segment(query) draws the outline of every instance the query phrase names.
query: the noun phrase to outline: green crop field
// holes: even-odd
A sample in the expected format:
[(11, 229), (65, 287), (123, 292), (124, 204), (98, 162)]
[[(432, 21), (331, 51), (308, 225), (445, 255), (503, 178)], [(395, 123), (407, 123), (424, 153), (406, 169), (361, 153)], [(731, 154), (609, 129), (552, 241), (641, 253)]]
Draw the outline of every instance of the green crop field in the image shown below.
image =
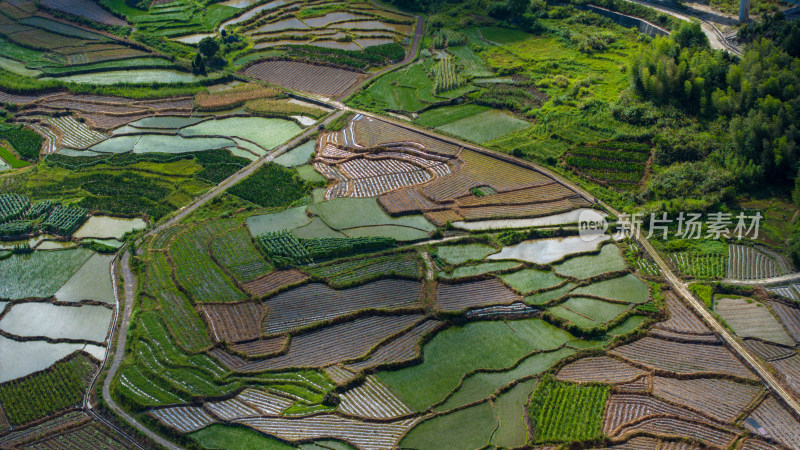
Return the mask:
[[(535, 349), (545, 350), (554, 348), (570, 339), (569, 334), (535, 319), (530, 321), (522, 321), (510, 323), (512, 327), (500, 322), (478, 322), (448, 329), (440, 333), (424, 347), (424, 360), (422, 364), (394, 371), (385, 371), (378, 374), (379, 378), (413, 409), (422, 410), (434, 403), (443, 400), (457, 385), (462, 374), (481, 369), (501, 369), (511, 367), (521, 358)], [(420, 379), (430, 380), (423, 385), (419, 384)]]
[(530, 123), (512, 116), (509, 113), (495, 110), (489, 110), (437, 127), (437, 129), (456, 136), (462, 138), (480, 143), (485, 143), (522, 130), (528, 127)]
[[(144, 435), (154, 432), (167, 448), (440, 449), (663, 447), (675, 445), (715, 448), (794, 447), (800, 423), (784, 408), (788, 399), (770, 393), (742, 362), (741, 349), (719, 345), (669, 280), (680, 278), (718, 321), (759, 356), (759, 368), (791, 382), (795, 334), (793, 289), (768, 282), (800, 268), (800, 133), (799, 23), (779, 14), (776, 0), (754, 0), (749, 18), (721, 48), (711, 29), (626, 0), (560, 3), (504, 1), (464, 2), (245, 0), (0, 0), (0, 448), (129, 448), (154, 446)], [(642, 218), (643, 232), (666, 213), (670, 236), (615, 240), (623, 214)], [(731, 0), (710, 0), (702, 14), (728, 35)], [(604, 211), (609, 229), (592, 242), (582, 232), (587, 210)], [(86, 410), (85, 399), (116, 416), (132, 443)], [(737, 241), (736, 233), (760, 215), (759, 231)], [(706, 223), (689, 231), (689, 213)]]
[(609, 395), (609, 388), (605, 386), (582, 386), (556, 381), (551, 378), (546, 378), (539, 383), (531, 396), (529, 412), (535, 426), (535, 443), (593, 440), (602, 436), (602, 419), (606, 401)]

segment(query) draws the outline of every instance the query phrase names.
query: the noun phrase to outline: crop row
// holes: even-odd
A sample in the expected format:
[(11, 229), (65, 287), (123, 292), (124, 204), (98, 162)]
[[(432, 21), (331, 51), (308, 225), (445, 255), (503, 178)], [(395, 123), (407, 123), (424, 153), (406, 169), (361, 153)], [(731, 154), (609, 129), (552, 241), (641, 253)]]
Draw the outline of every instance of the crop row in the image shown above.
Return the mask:
[(562, 381), (581, 383), (589, 382), (618, 383), (629, 381), (646, 373), (642, 370), (619, 360), (605, 356), (593, 357), (582, 358), (562, 368), (557, 374), (557, 378)]
[(221, 108), (227, 108), (240, 105), (245, 102), (263, 98), (273, 98), (278, 96), (282, 93), (279, 89), (272, 87), (267, 87), (255, 84), (245, 84), (224, 91), (216, 92), (202, 92), (197, 94), (194, 101), (198, 108), (211, 110)]
[(733, 354), (723, 346), (675, 342), (648, 337), (646, 337), (632, 343), (615, 348), (612, 353), (645, 366), (681, 374), (706, 373), (712, 372), (750, 379), (755, 379), (754, 375), (739, 362)]
[(678, 333), (699, 334), (710, 334), (711, 332), (709, 328), (680, 300), (672, 293), (670, 292), (665, 295), (665, 302), (669, 315), (669, 319), (665, 321), (656, 324), (656, 328), (673, 331)]
[(5, 383), (0, 384), (0, 401), (10, 422), (15, 425), (20, 425), (44, 417), (57, 411), (77, 405), (81, 402), (86, 385), (90, 376), (98, 367), (82, 353), (76, 353), (43, 371)]
[(0, 223), (15, 219), (22, 218), (24, 213), (30, 205), (30, 201), (27, 197), (17, 194), (12, 193), (10, 194), (0, 194)]
[(244, 299), (244, 295), (233, 284), (227, 276), (211, 258), (208, 252), (207, 247), (214, 236), (218, 235), (232, 225), (229, 221), (216, 221), (194, 227), (179, 235), (173, 242), (169, 249), (169, 253), (175, 270), (175, 278), (189, 293), (195, 302), (214, 302), (235, 301)]
[(206, 316), (217, 341), (235, 342), (258, 338), (261, 334), (262, 320), (266, 313), (266, 308), (262, 303), (246, 302), (231, 305), (227, 304), (207, 304), (200, 307)]
[(386, 365), (391, 365), (411, 361), (417, 359), (421, 353), (421, 342), (425, 336), (429, 335), (442, 325), (442, 322), (430, 319), (419, 324), (405, 332), (400, 336), (383, 345), (376, 350), (366, 359), (346, 365), (345, 368), (354, 372), (358, 372)]
[(682, 405), (705, 414), (723, 423), (733, 423), (738, 416), (763, 392), (762, 388), (729, 380), (708, 378), (690, 379), (684, 380), (655, 376), (653, 380), (653, 394), (670, 402)]
[(636, 258), (636, 264), (639, 269), (644, 275), (655, 276), (660, 275), (660, 271), (657, 265), (652, 262), (648, 259), (644, 258)]
[(57, 205), (52, 211), (46, 221), (43, 222), (42, 227), (43, 229), (65, 236), (70, 236), (86, 219), (88, 210), (75, 206), (71, 206)]
[(729, 257), (727, 267), (727, 277), (738, 279), (754, 279), (776, 277), (783, 273), (771, 257), (751, 247), (740, 245), (731, 244), (729, 247)]
[(72, 116), (55, 117), (47, 118), (46, 121), (56, 128), (61, 131), (62, 137), (61, 142), (63, 146), (80, 149), (84, 149), (104, 140), (108, 137), (104, 134), (91, 129), (85, 124), (77, 120)]
[(518, 299), (517, 295), (497, 279), (490, 279), (478, 281), (454, 284), (448, 284), (442, 283), (438, 285), (437, 290), (436, 304), (437, 308), (443, 311), (458, 311), (479, 306), (498, 305), (506, 305), (512, 303)]
[(435, 48), (440, 49), (445, 48), (445, 46), (452, 47), (463, 45), (466, 45), (468, 41), (467, 37), (462, 33), (448, 29), (441, 29), (434, 34), (433, 39), (433, 44)]
[(30, 221), (13, 221), (9, 222), (0, 224), (0, 237), (21, 236), (30, 233), (33, 229), (33, 223)]
[(247, 229), (243, 227), (238, 227), (219, 236), (211, 242), (210, 249), (216, 261), (231, 271), (236, 278), (244, 282), (250, 281), (270, 271), (270, 267), (253, 243)]
[(603, 413), (609, 393), (609, 388), (605, 386), (589, 385), (579, 385), (561, 382), (546, 376), (539, 384), (531, 396), (530, 413), (535, 425), (535, 442), (540, 443), (587, 440), (596, 438), (602, 435), (602, 425)]
[(466, 78), (459, 73), (460, 70), (452, 57), (448, 56), (439, 61), (432, 69), (434, 77), (434, 82), (433, 87), (434, 93), (438, 93), (464, 86), (467, 82)]
[(669, 255), (671, 260), (682, 274), (696, 278), (713, 279), (725, 277), (728, 257), (723, 255), (709, 254), (697, 254), (686, 252), (672, 253)]
[(412, 253), (402, 253), (383, 257), (368, 259), (360, 259), (311, 269), (307, 270), (313, 274), (324, 277), (330, 286), (343, 287), (358, 284), (374, 279), (389, 277), (399, 277), (415, 279), (419, 278), (419, 266), (417, 256)]
[(279, 207), (286, 206), (304, 197), (310, 191), (309, 186), (292, 171), (276, 164), (268, 164), (261, 167), (255, 172), (229, 189), (229, 193), (263, 207)]

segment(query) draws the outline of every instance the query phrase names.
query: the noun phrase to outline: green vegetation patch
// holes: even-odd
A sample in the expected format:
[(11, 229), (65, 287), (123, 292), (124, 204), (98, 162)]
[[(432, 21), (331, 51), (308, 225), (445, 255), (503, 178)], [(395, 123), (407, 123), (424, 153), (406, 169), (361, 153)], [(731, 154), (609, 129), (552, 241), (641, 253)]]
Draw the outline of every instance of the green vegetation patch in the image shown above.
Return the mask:
[(320, 216), (331, 228), (338, 230), (347, 230), (352, 228), (385, 225), (394, 225), (417, 229), (426, 232), (433, 232), (437, 228), (420, 215), (412, 216), (390, 217), (378, 204), (376, 198), (338, 198), (333, 200), (309, 205), (307, 209), (310, 213)]
[(432, 404), (445, 398), (449, 392), (455, 388), (463, 374), (479, 369), (502, 369), (511, 367), (520, 359), (535, 350), (553, 349), (573, 338), (569, 334), (538, 319), (504, 322), (474, 322), (461, 326), (451, 327), (438, 334), (423, 347), (423, 361), (417, 365), (398, 370), (380, 372), (377, 376), (414, 410), (423, 410)]
[(452, 448), (482, 448), (486, 446), (497, 424), (492, 406), (488, 403), (484, 403), (446, 415), (433, 418), (420, 424), (410, 431), (400, 443), (400, 447), (421, 449), (430, 448), (440, 448), (445, 443)]
[(548, 309), (549, 312), (555, 316), (566, 320), (580, 327), (589, 329), (601, 326), (611, 320), (617, 317), (628, 309), (628, 306), (585, 297), (571, 297), (561, 304)]
[(497, 261), (457, 267), (449, 274), (443, 271), (438, 272), (439, 277), (453, 279), (458, 278), (469, 277), (486, 273), (506, 270), (520, 266), (520, 263), (512, 261)]
[[(517, 380), (538, 375), (547, 370), (558, 361), (575, 353), (573, 349), (564, 347), (558, 350), (535, 354), (522, 360), (512, 369), (500, 372), (478, 372), (467, 377), (459, 388), (442, 405), (434, 408), (438, 411), (448, 411), (489, 397), (505, 386)], [(530, 390), (525, 396), (526, 400)]]
[(81, 352), (77, 352), (45, 370), (0, 385), (0, 401), (11, 425), (21, 425), (49, 415), (57, 411), (80, 405), (85, 390), (90, 378), (97, 367), (88, 357)]
[(565, 281), (549, 271), (544, 271), (536, 269), (524, 269), (513, 273), (499, 276), (507, 285), (524, 295), (537, 291), (549, 289)]
[(421, 125), (433, 128), (437, 127), (469, 117), (487, 111), (490, 107), (474, 104), (463, 104), (465, 105), (446, 106), (428, 110), (421, 113), (415, 122)]
[(215, 449), (250, 448), (271, 449), (295, 449), (295, 447), (246, 427), (220, 424), (214, 424), (207, 427), (189, 434), (188, 436), (204, 448)]
[(489, 110), (453, 122), (436, 128), (437, 129), (465, 139), (480, 143), (485, 143), (522, 130), (528, 127), (530, 123), (517, 118), (505, 111), (493, 110)]
[(36, 132), (24, 126), (20, 125), (0, 124), (0, 140), (4, 140), (9, 143), (20, 157), (26, 160), (33, 161), (37, 161), (39, 157), (39, 153), (44, 139)]
[(240, 198), (251, 202), (263, 207), (285, 207), (306, 196), (310, 191), (310, 186), (305, 182), (297, 177), (296, 172), (275, 164), (266, 164), (248, 177), (229, 189), (228, 192)]
[(546, 443), (584, 441), (597, 439), (602, 436), (602, 426), (603, 414), (610, 391), (609, 386), (597, 385), (581, 385), (557, 381), (551, 377), (544, 377), (531, 396), (528, 412), (535, 425), (535, 443)]
[(487, 256), (498, 252), (498, 250), (488, 245), (479, 243), (443, 246), (437, 247), (435, 254), (449, 264), (457, 265), (476, 260), (482, 260)]
[(0, 279), (4, 280), (0, 287), (0, 298), (17, 299), (32, 297), (46, 298), (54, 295), (89, 258), (93, 253), (88, 250), (79, 248), (59, 251), (35, 251), (29, 254), (16, 254), (6, 259), (0, 260)]
[(10, 167), (15, 169), (25, 167), (30, 165), (30, 163), (19, 159), (12, 153), (7, 149), (3, 147), (0, 147), (0, 158), (7, 163)]
[(634, 303), (645, 303), (649, 298), (649, 292), (647, 284), (639, 279), (634, 274), (629, 274), (622, 277), (614, 278), (578, 288), (572, 293), (597, 296), (603, 298), (618, 300)]
[(623, 270), (628, 266), (622, 257), (618, 248), (614, 245), (606, 245), (601, 248), (599, 255), (581, 256), (572, 258), (558, 265), (554, 266), (554, 270), (561, 275), (569, 276), (581, 279), (599, 275), (603, 273)]
[(508, 44), (523, 41), (533, 36), (520, 30), (492, 26), (494, 27), (483, 27), (479, 29), (480, 33), (484, 39), (488, 40), (488, 41), (500, 44)]

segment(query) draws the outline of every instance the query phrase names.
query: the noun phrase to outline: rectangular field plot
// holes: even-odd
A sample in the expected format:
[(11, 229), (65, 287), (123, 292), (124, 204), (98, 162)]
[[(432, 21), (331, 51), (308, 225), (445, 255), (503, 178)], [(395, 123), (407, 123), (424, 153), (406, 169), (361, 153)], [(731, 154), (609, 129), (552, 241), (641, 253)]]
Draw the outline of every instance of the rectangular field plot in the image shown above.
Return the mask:
[(380, 280), (357, 287), (341, 290), (334, 290), (323, 284), (314, 283), (298, 287), (276, 295), (265, 302), (269, 310), (263, 322), (265, 333), (280, 333), (311, 325), (316, 322), (323, 321), (364, 310), (388, 310), (418, 306), (421, 296), (421, 283), (408, 280)]
[(495, 248), (485, 244), (475, 243), (470, 244), (441, 246), (436, 248), (436, 254), (446, 262), (455, 265), (459, 265), (474, 260), (482, 260), (488, 255), (498, 252)]
[(618, 434), (624, 436), (638, 432), (667, 437), (674, 436), (684, 436), (699, 441), (708, 446), (712, 446), (715, 448), (726, 448), (730, 447), (739, 434), (733, 429), (720, 428), (716, 426), (706, 425), (699, 423), (690, 422), (679, 418), (669, 417), (656, 417), (647, 419), (626, 427), (621, 428)]
[(244, 284), (244, 289), (249, 293), (257, 297), (261, 297), (281, 289), (303, 283), (309, 278), (308, 275), (297, 270), (284, 270), (280, 271), (275, 271)]
[(773, 311), (785, 327), (796, 342), (800, 342), (800, 309), (796, 307), (793, 307), (781, 302), (775, 301), (770, 301), (769, 305)]
[(536, 426), (535, 442), (539, 443), (594, 439), (602, 435), (603, 413), (609, 393), (609, 388), (604, 386), (589, 386), (566, 383), (547, 378), (540, 382), (531, 397), (530, 415)]
[(715, 373), (728, 375), (748, 379), (755, 379), (754, 375), (740, 363), (733, 354), (723, 346), (717, 345), (691, 344), (674, 342), (646, 337), (632, 343), (615, 348), (612, 353), (625, 359), (650, 367), (680, 374), (692, 374)]
[(409, 432), (400, 443), (400, 448), (435, 448), (444, 441), (456, 448), (480, 448), (485, 447), (497, 425), (497, 419), (490, 403), (484, 403), (449, 414), (435, 417), (421, 423)]
[(376, 419), (386, 419), (397, 418), (414, 413), (384, 385), (375, 376), (368, 376), (362, 385), (347, 391), (341, 395), (341, 402), (338, 408), (344, 413), (360, 417)]
[(412, 252), (406, 252), (371, 258), (364, 258), (314, 267), (307, 270), (308, 272), (325, 279), (328, 284), (333, 287), (345, 287), (363, 283), (373, 279), (394, 278), (420, 279), (420, 269), (418, 256)]
[(646, 372), (619, 360), (605, 356), (599, 357), (589, 357), (580, 359), (562, 368), (558, 373), (557, 377), (559, 380), (579, 383), (588, 382), (611, 383), (620, 383), (630, 381), (645, 374)]
[(791, 338), (765, 305), (761, 303), (748, 298), (717, 298), (715, 302), (715, 310), (735, 332), (739, 337), (752, 337), (793, 347), (797, 343)]
[(728, 248), (729, 255), (726, 273), (727, 278), (740, 279), (755, 279), (775, 277), (785, 274), (782, 269), (771, 256), (767, 255), (752, 247), (741, 245), (730, 244)]

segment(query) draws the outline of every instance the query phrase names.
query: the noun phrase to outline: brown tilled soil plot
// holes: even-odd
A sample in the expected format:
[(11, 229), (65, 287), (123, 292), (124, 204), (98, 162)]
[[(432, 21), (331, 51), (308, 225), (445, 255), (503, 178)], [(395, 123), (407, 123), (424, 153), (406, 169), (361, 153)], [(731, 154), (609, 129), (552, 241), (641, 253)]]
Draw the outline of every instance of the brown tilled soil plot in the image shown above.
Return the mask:
[(245, 70), (245, 74), (270, 83), (300, 91), (315, 93), (330, 96), (335, 96), (344, 92), (360, 79), (360, 73), (332, 67), (314, 65), (295, 61), (268, 60), (251, 66)]

